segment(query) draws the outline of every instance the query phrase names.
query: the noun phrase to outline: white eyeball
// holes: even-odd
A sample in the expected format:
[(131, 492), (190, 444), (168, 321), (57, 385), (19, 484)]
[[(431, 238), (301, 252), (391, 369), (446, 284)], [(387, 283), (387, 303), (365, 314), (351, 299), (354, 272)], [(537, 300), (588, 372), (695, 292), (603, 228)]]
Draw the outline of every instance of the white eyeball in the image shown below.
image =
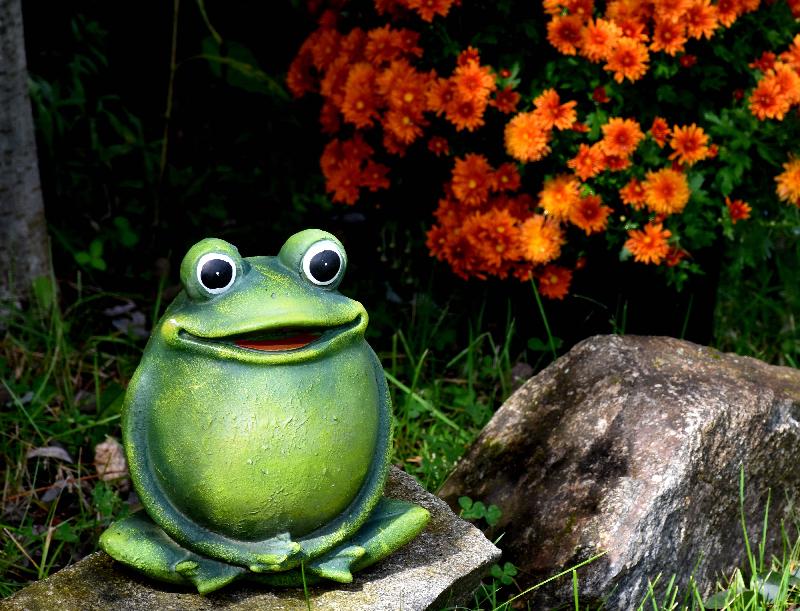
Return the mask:
[(233, 259), (227, 255), (219, 253), (209, 253), (202, 256), (199, 260), (196, 266), (196, 276), (199, 283), (206, 291), (212, 294), (219, 294), (228, 290), (233, 284), (236, 278), (236, 265)]
[(323, 287), (334, 284), (343, 274), (346, 263), (346, 257), (337, 244), (330, 240), (323, 240), (313, 244), (305, 253), (301, 262), (302, 270), (306, 278), (315, 285)]

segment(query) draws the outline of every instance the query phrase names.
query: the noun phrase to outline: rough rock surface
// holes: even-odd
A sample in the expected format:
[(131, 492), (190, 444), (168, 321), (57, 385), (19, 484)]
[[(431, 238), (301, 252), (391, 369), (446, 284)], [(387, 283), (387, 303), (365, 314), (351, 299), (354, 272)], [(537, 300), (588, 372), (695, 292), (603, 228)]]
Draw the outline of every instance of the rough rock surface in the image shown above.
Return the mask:
[[(601, 335), (584, 341), (519, 389), (497, 412), (439, 494), (454, 506), (460, 494), (499, 506), (504, 514), (490, 537), (503, 532), (504, 557), (522, 568), (523, 585), (531, 585), (604, 550), (607, 555), (578, 571), (584, 602), (606, 598), (610, 609), (631, 609), (639, 605), (650, 580), (662, 574), (662, 584), (674, 574), (684, 585), (692, 571), (707, 594), (717, 577), (726, 575), (743, 560), (744, 541), (739, 521), (739, 472), (743, 464), (746, 478), (745, 509), (752, 546), (760, 535), (768, 487), (772, 489), (770, 546), (779, 552), (779, 524), (800, 487), (800, 372), (669, 338)], [(548, 608), (571, 598), (571, 583), (562, 582), (538, 593), (532, 608)]]
[[(456, 517), (443, 501), (423, 490), (409, 475), (392, 468), (386, 490), (387, 496), (416, 502), (431, 512), (431, 519), (425, 531), (411, 543), (381, 562), (357, 574), (352, 584), (309, 588), (309, 601), (313, 610), (409, 610), (436, 609), (468, 599), (489, 566), (499, 558), (500, 552), (473, 526)], [(249, 585), (234, 585), (204, 597), (186, 590), (150, 581), (116, 564), (103, 552), (98, 552), (46, 579), (28, 587), (9, 599), (0, 602), (2, 611), (43, 610), (72, 611), (106, 611), (113, 608), (131, 611), (188, 611), (222, 609), (239, 611), (274, 610), (306, 610), (308, 606), (302, 589), (273, 590)]]

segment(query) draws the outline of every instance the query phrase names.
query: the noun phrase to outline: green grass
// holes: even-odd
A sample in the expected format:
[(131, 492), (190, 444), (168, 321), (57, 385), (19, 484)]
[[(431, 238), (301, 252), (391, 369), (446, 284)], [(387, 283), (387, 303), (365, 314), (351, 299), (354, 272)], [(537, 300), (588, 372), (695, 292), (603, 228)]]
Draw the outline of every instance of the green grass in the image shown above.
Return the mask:
[[(0, 411), (0, 462), (3, 474), (0, 569), (0, 596), (7, 596), (30, 580), (41, 579), (95, 549), (97, 536), (117, 516), (127, 511), (123, 498), (112, 484), (100, 481), (93, 464), (93, 447), (117, 430), (123, 389), (141, 350), (141, 344), (118, 331), (101, 334), (88, 334), (87, 328), (111, 328), (111, 318), (96, 315), (103, 306), (118, 305), (124, 298), (101, 294), (80, 297), (62, 313), (56, 306), (52, 290), (40, 283), (35, 306), (25, 314), (13, 310), (5, 320), (0, 360), (0, 400), (12, 407)], [(36, 456), (36, 448), (55, 448), (49, 456)]]

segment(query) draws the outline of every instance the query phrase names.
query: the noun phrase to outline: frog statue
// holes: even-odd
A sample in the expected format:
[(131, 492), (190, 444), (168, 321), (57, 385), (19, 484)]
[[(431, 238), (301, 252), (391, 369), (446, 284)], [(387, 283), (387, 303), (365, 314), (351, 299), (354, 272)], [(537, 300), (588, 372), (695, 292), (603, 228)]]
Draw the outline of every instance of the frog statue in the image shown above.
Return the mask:
[(390, 400), (381, 364), (363, 337), (369, 319), (363, 306), (336, 291), (348, 264), (344, 247), (332, 234), (311, 228), (289, 237), (277, 256), (242, 258), (234, 246), (220, 239), (204, 239), (190, 249), (181, 263), (182, 290), (157, 324), (125, 396), (122, 428), (131, 479), (144, 509), (114, 524), (100, 537), (100, 545), (111, 557), (159, 581), (194, 585), (200, 593), (209, 593), (241, 578), (276, 586), (296, 586), (323, 580), (351, 583), (353, 572), (376, 562), (416, 537), (428, 522), (428, 511), (411, 503), (382, 496), (391, 454), (392, 425)]

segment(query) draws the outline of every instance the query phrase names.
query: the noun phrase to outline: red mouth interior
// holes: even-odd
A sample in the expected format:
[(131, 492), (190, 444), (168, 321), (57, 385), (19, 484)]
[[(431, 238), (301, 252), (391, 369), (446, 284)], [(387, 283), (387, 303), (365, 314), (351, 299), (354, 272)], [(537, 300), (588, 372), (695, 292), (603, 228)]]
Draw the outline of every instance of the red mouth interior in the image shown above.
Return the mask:
[(235, 344), (240, 347), (264, 351), (275, 351), (292, 350), (304, 347), (318, 339), (323, 334), (319, 333), (303, 333), (279, 338), (251, 340), (240, 339), (235, 341)]

